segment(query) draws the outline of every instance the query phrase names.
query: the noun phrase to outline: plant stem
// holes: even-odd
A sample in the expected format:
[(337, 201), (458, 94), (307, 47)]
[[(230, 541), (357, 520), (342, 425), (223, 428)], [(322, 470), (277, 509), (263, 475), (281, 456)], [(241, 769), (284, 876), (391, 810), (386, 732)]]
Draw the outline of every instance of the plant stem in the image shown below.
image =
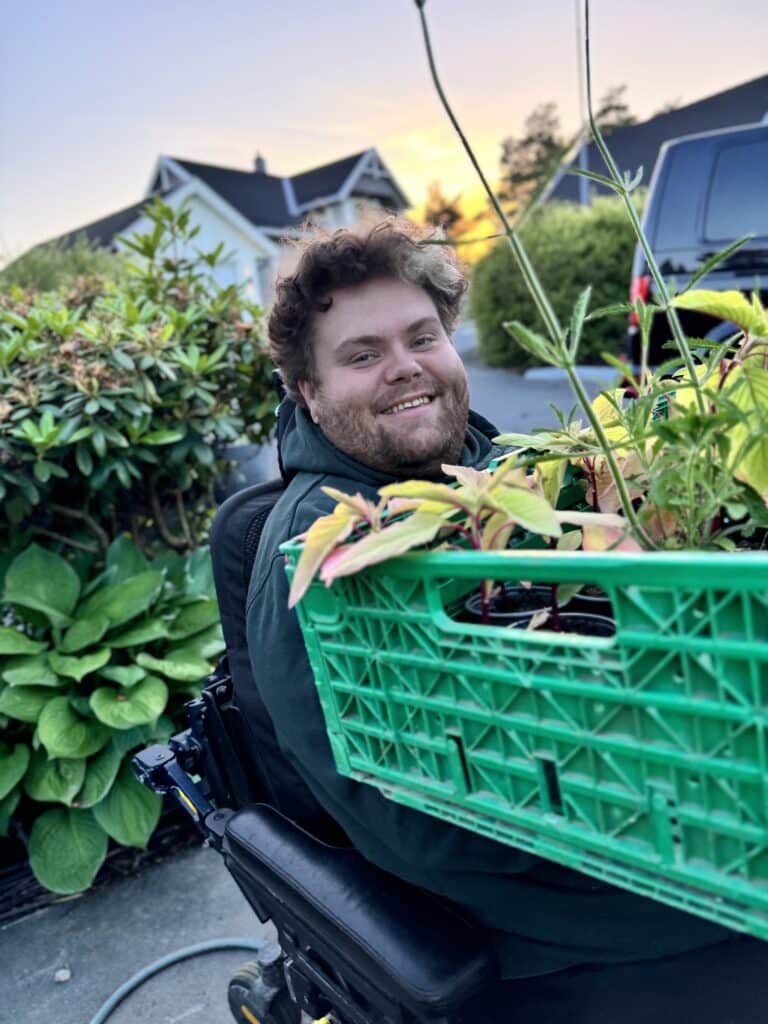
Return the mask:
[(519, 238), (509, 222), (496, 196), (490, 186), (477, 160), (470, 144), (463, 132), (444, 93), (435, 65), (429, 31), (423, 5), (417, 1), (428, 61), (433, 82), (444, 109), (466, 152), (481, 182), (491, 204), (504, 227), (504, 231), (519, 267), (552, 340), (557, 343), (562, 342), (563, 331), (540, 281)]
[(75, 540), (41, 526), (32, 526), (32, 532), (55, 540), (65, 545), (96, 555), (100, 553), (98, 547), (79, 541)]
[(592, 100), (589, 11), (589, 0), (584, 0), (584, 20), (585, 70), (588, 116), (593, 138), (623, 201), (636, 236), (642, 249), (649, 269), (663, 301), (663, 309), (667, 316), (676, 343), (694, 388), (698, 409), (701, 414), (705, 413), (704, 397), (696, 372), (691, 350), (675, 309), (672, 305), (669, 291), (643, 231), (637, 211), (623, 178), (607, 146), (595, 119)]
[(94, 535), (102, 553), (106, 553), (109, 543), (109, 538), (106, 532), (87, 512), (53, 503), (49, 507), (51, 511), (60, 516), (78, 520), (83, 522)]

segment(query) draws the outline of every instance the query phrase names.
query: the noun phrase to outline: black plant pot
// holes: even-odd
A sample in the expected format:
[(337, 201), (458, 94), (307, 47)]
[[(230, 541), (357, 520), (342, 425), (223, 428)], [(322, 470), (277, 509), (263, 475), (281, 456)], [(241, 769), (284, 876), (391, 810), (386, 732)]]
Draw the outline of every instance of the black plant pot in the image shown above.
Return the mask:
[(568, 607), (569, 612), (578, 612), (606, 617), (613, 618), (613, 609), (609, 597), (603, 589), (595, 584), (587, 584), (571, 598)]
[[(488, 624), (503, 626), (525, 625), (538, 612), (550, 610), (552, 605), (552, 587), (547, 585), (537, 585), (527, 588), (516, 585), (506, 585), (502, 591), (492, 596), (489, 605)], [(465, 600), (465, 620), (472, 622), (483, 622), (481, 593), (477, 589)], [(566, 602), (558, 602), (560, 608), (564, 607)]]
[[(551, 618), (535, 627), (534, 631), (558, 632), (564, 634), (575, 634), (584, 636), (605, 637), (613, 636), (616, 631), (615, 621), (607, 616), (571, 611), (569, 605), (568, 610), (559, 614), (559, 630), (555, 631)], [(527, 627), (530, 616), (528, 620), (516, 623), (515, 628), (523, 629)]]

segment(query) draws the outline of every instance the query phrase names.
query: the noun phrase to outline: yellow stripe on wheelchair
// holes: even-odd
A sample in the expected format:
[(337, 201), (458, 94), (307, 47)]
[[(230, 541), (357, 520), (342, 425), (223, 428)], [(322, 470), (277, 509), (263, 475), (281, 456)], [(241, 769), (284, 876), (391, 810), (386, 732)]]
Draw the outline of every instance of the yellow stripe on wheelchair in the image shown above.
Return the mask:
[[(175, 790), (175, 794), (186, 806), (195, 819), (199, 818), (198, 810), (194, 804), (180, 788), (176, 787)], [(257, 1020), (255, 1024), (261, 1024)]]
[(241, 1004), (240, 1011), (244, 1018), (251, 1024), (262, 1024), (259, 1020), (246, 1006)]

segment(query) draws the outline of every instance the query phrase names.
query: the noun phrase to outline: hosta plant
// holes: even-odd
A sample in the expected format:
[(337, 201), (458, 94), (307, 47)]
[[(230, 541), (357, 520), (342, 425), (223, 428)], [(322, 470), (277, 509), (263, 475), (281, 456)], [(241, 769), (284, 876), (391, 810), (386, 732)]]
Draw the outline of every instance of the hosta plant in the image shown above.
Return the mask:
[(196, 693), (223, 647), (208, 552), (204, 547), (186, 556), (173, 553), (149, 562), (130, 539), (122, 536), (110, 544), (101, 571), (81, 574), (62, 556), (33, 543), (16, 556), (7, 569), (0, 604), (4, 614), (0, 628), (0, 836), (13, 828), (27, 840), (31, 867), (41, 884), (54, 891), (68, 894), (88, 887), (105, 858), (109, 839), (128, 846), (145, 847), (160, 815), (160, 799), (134, 780), (129, 764), (131, 750), (150, 741), (168, 737), (184, 701)]

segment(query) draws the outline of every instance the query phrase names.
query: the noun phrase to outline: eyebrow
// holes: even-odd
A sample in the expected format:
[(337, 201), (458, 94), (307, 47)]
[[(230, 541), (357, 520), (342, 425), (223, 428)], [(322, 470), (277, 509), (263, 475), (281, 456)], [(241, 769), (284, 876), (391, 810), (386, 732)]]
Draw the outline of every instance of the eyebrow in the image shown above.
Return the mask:
[[(379, 343), (383, 340), (381, 336), (374, 334), (363, 334), (344, 339), (336, 348), (336, 355), (343, 355), (349, 350), (367, 344), (375, 344)], [(439, 325), (439, 319), (432, 315), (417, 319), (405, 328), (405, 333), (410, 334), (426, 326)]]

